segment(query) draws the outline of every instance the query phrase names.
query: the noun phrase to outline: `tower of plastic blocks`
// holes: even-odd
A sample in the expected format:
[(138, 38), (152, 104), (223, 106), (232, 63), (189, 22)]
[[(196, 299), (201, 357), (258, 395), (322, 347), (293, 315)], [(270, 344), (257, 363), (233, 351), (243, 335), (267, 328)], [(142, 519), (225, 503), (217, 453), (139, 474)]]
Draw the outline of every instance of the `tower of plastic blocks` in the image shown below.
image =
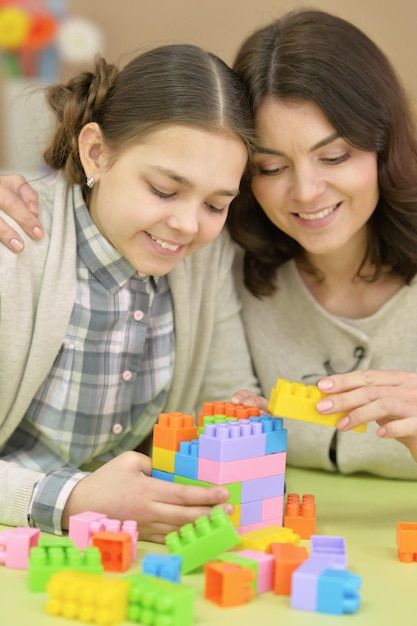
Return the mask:
[[(181, 414), (162, 415), (154, 429), (157, 444), (152, 455), (152, 475), (161, 479), (182, 484), (207, 486), (224, 485), (231, 494), (229, 500), (234, 506), (234, 512), (230, 519), (241, 534), (272, 525), (282, 526), (287, 438), (282, 419), (260, 414), (257, 408), (218, 402), (204, 404), (203, 411), (199, 416), (199, 428), (193, 431), (191, 426)], [(163, 428), (164, 439), (160, 437)]]

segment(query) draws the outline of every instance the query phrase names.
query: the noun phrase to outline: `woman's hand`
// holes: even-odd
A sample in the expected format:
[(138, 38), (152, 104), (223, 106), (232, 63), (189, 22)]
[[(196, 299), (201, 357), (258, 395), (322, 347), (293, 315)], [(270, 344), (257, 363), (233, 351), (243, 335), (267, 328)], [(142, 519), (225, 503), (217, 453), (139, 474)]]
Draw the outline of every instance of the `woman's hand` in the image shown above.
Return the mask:
[(340, 420), (337, 425), (338, 429), (342, 431), (348, 431), (358, 425), (374, 421), (379, 425), (377, 436), (385, 438), (394, 438), (408, 447), (415, 461), (417, 462), (417, 375), (413, 373), (395, 370), (364, 370), (329, 376), (319, 381), (318, 386), (322, 392), (332, 396), (319, 401), (316, 408), (323, 415), (348, 411), (348, 415)]
[[(0, 209), (10, 216), (20, 225), (27, 235), (34, 239), (40, 239), (43, 235), (43, 230), (37, 218), (38, 214), (38, 195), (21, 175), (4, 175), (0, 177)], [(0, 218), (0, 241), (4, 244), (11, 250), (15, 252), (20, 252), (24, 247), (24, 242), (18, 233), (5, 221)]]
[(257, 407), (263, 413), (269, 413), (268, 408), (268, 401), (265, 397), (255, 395), (254, 393), (248, 390), (240, 390), (235, 392), (231, 400), (232, 403), (237, 404), (241, 404), (248, 407), (253, 406)]
[(223, 486), (206, 488), (195, 486), (187, 486), (164, 481), (151, 477), (151, 459), (140, 453), (129, 451), (118, 456), (79, 482), (70, 494), (62, 516), (62, 529), (68, 529), (69, 517), (88, 510), (99, 512), (113, 519), (138, 521), (139, 539), (163, 543), (166, 534), (173, 531), (203, 515), (207, 515), (214, 505), (221, 505), (227, 514), (233, 513), (233, 507), (230, 503), (224, 504), (230, 494)]

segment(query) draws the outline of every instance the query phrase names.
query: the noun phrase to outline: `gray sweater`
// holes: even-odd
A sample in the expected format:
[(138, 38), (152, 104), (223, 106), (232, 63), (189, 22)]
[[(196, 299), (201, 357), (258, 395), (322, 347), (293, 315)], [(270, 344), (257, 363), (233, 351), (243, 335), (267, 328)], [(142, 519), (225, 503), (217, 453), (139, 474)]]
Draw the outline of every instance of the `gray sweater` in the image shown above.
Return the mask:
[[(0, 446), (5, 442), (18, 425), (35, 393), (48, 373), (65, 336), (74, 300), (76, 281), (76, 239), (71, 196), (72, 188), (76, 196), (76, 204), (81, 201), (80, 188), (68, 186), (63, 175), (46, 177), (35, 185), (39, 195), (42, 220), (46, 234), (41, 241), (32, 241), (13, 223), (25, 241), (25, 251), (17, 255), (0, 245)], [(205, 401), (230, 398), (234, 391), (243, 387), (258, 389), (253, 373), (239, 313), (240, 306), (236, 294), (231, 270), (234, 250), (226, 231), (216, 241), (183, 260), (168, 276), (174, 304), (175, 326), (175, 364), (172, 384), (164, 412), (180, 411), (187, 413), (195, 411)], [(0, 523), (27, 526), (27, 511), (34, 485), (44, 474), (0, 461)]]
[[(356, 320), (339, 318), (329, 313), (318, 304), (303, 283), (292, 260), (280, 268), (277, 276), (278, 290), (272, 297), (257, 299), (244, 288), (242, 281), (241, 255), (239, 250), (235, 268), (243, 310), (242, 315), (254, 364), (264, 395), (268, 398), (278, 378), (312, 384), (331, 372), (340, 373), (355, 369), (394, 369), (417, 372), (417, 280), (401, 289), (372, 316)], [(382, 439), (375, 435), (377, 426), (373, 423), (368, 425), (366, 433), (349, 432), (337, 434), (337, 464), (341, 473), (365, 472), (390, 478), (417, 479), (417, 465), (406, 447), (394, 440)], [(335, 430), (329, 427), (292, 420), (284, 420), (288, 432), (288, 464), (301, 467), (336, 470), (329, 457), (329, 448)]]

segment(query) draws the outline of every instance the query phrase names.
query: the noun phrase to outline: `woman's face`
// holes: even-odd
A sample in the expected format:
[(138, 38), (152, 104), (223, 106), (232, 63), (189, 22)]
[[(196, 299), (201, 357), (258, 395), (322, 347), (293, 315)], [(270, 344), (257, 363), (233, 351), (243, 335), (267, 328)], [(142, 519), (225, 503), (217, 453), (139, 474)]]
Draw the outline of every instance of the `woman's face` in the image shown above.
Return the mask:
[(254, 158), (253, 193), (268, 217), (276, 226), (299, 243), (311, 259), (317, 255), (335, 254), (349, 246), (362, 255), (366, 244), (366, 224), (375, 209), (379, 196), (376, 153), (356, 149), (338, 134), (318, 106), (308, 101), (282, 102), (275, 98), (267, 97), (259, 108), (256, 118), (258, 148)]
[(158, 276), (166, 274), (182, 259), (212, 241), (220, 232), (225, 222), (231, 201), (238, 193), (240, 181), (248, 158), (246, 146), (241, 139), (225, 132), (209, 130), (194, 126), (176, 124), (159, 127), (150, 133), (139, 143), (125, 150), (109, 168), (106, 164), (105, 154), (100, 155), (90, 206), (90, 213), (97, 227), (110, 243), (141, 273)]

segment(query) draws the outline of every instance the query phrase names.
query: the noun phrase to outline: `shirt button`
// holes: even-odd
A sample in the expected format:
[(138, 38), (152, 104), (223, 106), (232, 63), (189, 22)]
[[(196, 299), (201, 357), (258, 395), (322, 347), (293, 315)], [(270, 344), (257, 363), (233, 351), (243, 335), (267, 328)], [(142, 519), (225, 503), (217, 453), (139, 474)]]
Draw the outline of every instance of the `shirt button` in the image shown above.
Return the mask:
[(122, 424), (118, 423), (115, 423), (112, 428), (112, 432), (115, 434), (119, 434), (123, 431), (123, 427)]
[(141, 321), (143, 319), (144, 315), (143, 311), (139, 310), (135, 310), (133, 316), (136, 321)]
[(124, 381), (130, 381), (133, 375), (131, 371), (127, 370), (123, 372), (122, 377)]

